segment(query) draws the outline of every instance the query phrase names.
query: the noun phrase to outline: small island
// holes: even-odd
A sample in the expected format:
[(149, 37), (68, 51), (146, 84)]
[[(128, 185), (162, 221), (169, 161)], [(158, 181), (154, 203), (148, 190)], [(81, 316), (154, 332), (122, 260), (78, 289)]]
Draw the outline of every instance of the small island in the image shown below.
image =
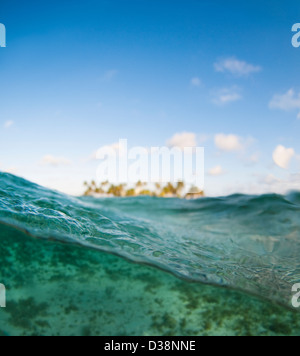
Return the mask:
[(154, 183), (154, 189), (150, 189), (147, 183), (144, 183), (140, 181), (136, 183), (134, 187), (129, 187), (125, 184), (114, 185), (107, 181), (98, 184), (94, 181), (90, 182), (92, 183), (84, 182), (85, 189), (84, 196), (89, 196), (97, 198), (116, 197), (130, 197), (145, 196), (165, 198), (197, 199), (201, 198), (205, 196), (204, 191), (194, 186), (186, 193), (185, 184), (184, 182), (179, 182), (175, 185), (169, 182), (165, 185), (158, 183)]

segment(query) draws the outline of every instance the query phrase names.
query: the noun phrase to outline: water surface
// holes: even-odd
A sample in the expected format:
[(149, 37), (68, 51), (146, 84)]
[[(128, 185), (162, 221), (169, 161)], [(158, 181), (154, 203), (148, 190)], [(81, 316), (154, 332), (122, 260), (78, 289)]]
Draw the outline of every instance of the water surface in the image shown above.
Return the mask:
[(291, 310), (291, 289), (293, 284), (300, 282), (299, 256), (300, 226), (300, 194), (252, 196), (237, 195), (223, 198), (206, 198), (195, 201), (175, 199), (144, 198), (112, 199), (74, 198), (41, 187), (11, 175), (0, 173), (0, 282), (7, 286), (7, 309), (0, 309), (0, 329), (3, 335), (83, 335), (249, 335), (300, 334), (300, 316), (295, 310)]

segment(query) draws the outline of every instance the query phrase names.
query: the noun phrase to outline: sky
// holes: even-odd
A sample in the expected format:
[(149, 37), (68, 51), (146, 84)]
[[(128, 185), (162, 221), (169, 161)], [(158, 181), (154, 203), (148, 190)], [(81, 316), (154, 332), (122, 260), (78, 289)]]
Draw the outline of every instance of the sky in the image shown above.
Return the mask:
[(127, 139), (130, 147), (176, 146), (199, 146), (205, 148), (205, 190), (207, 195), (214, 196), (236, 193), (259, 194), (271, 192), (282, 193), (292, 190), (300, 190), (300, 48), (292, 47), (292, 26), (300, 21), (300, 2), (295, 0), (264, 2), (259, 1), (157, 0), (144, 0), (26, 1), (2, 0), (0, 6), (0, 22), (6, 26), (6, 48), (0, 48), (0, 170), (21, 176), (36, 183), (70, 194), (78, 195), (83, 192), (83, 181), (97, 179), (98, 162), (95, 153), (101, 147), (115, 145), (121, 139)]

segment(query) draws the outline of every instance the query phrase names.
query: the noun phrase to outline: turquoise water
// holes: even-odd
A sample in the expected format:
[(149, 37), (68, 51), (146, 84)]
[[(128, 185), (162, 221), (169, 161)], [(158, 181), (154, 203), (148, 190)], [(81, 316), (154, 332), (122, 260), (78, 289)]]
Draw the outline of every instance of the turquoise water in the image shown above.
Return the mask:
[(300, 282), (299, 254), (300, 228), (300, 194), (253, 196), (236, 195), (224, 198), (206, 198), (195, 201), (175, 199), (143, 198), (113, 199), (74, 198), (41, 187), (11, 175), (0, 173), (0, 282), (7, 287), (7, 308), (0, 310), (0, 335), (283, 335), (300, 335), (300, 317), (296, 310), (291, 310), (292, 284)]

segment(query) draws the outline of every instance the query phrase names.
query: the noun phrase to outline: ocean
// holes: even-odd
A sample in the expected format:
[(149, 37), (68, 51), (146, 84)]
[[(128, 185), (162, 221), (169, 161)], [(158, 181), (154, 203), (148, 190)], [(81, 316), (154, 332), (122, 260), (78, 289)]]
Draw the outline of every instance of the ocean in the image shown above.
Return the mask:
[(238, 195), (216, 198), (204, 198), (192, 201), (146, 197), (97, 199), (89, 197), (71, 197), (42, 187), (9, 174), (0, 173), (0, 283), (6, 287), (6, 308), (0, 308), (0, 335), (65, 335), (144, 336), (251, 335), (300, 335), (300, 312), (292, 306), (292, 286), (300, 281), (300, 193), (294, 192), (285, 196), (275, 195), (252, 196)]

